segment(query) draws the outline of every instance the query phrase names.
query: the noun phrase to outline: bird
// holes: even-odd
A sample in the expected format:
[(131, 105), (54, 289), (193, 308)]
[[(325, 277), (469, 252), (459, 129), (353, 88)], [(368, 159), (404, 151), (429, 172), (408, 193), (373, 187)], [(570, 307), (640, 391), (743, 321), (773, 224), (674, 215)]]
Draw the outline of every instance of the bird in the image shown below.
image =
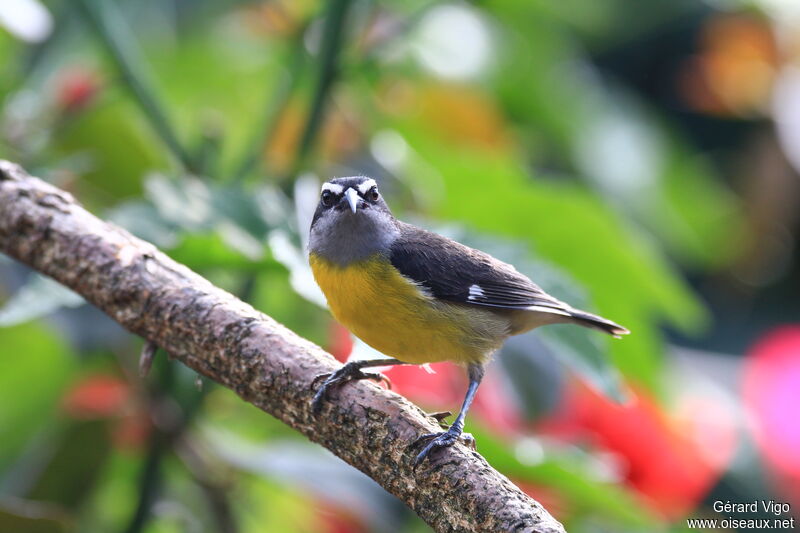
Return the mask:
[(372, 177), (361, 176), (333, 178), (322, 184), (318, 203), (311, 223), (308, 242), (309, 263), (315, 280), (324, 294), (333, 317), (361, 340), (388, 358), (349, 361), (333, 373), (319, 376), (314, 384), (322, 382), (312, 400), (312, 412), (318, 416), (330, 391), (352, 380), (386, 380), (382, 374), (362, 371), (370, 367), (452, 361), (465, 366), (469, 383), (461, 408), (453, 422), (445, 431), (421, 435), (414, 443), (423, 448), (412, 461), (416, 468), (435, 450), (451, 446), (462, 437), (466, 417), (491, 356), (502, 346), (506, 339), (544, 325), (568, 323), (595, 329), (618, 338), (630, 332), (625, 327), (597, 315), (577, 309), (551, 296), (512, 266), (487, 254), (440, 235), (401, 221), (394, 217)]

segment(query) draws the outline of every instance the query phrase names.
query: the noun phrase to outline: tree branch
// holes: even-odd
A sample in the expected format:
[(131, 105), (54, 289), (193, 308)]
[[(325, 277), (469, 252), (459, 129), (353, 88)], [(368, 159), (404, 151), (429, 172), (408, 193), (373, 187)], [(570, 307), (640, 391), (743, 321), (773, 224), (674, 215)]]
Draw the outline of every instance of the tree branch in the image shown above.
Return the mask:
[(236, 392), (240, 397), (284, 422), (371, 477), (383, 487), (403, 501), (437, 531), (518, 531), (542, 533), (564, 533), (564, 529), (545, 509), (496, 471), (478, 454), (459, 444), (433, 455), (430, 462), (413, 471), (409, 447), (420, 434), (437, 431), (439, 427), (418, 408), (400, 396), (368, 382), (354, 382), (338, 390), (318, 419), (312, 416), (310, 405), (312, 379), (337, 367), (337, 363), (329, 354), (170, 258), (151, 245), (88, 213), (67, 193), (28, 175), (16, 164), (0, 161), (0, 250), (76, 291), (128, 330), (159, 345), (183, 364)]

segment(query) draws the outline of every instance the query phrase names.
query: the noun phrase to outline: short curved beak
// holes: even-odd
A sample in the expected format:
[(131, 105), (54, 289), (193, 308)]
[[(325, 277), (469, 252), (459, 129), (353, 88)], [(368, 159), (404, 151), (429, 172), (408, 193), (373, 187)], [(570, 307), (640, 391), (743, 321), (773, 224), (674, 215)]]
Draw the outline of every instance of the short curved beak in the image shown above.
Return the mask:
[(356, 213), (357, 209), (357, 205), (359, 200), (359, 196), (356, 190), (352, 188), (348, 188), (345, 192), (344, 195), (351, 209), (352, 213)]

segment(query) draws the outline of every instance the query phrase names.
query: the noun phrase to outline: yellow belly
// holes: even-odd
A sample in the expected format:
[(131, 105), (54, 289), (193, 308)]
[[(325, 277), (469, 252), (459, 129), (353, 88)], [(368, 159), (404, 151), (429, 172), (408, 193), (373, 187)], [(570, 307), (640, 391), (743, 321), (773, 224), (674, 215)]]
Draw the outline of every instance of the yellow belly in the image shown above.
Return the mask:
[(309, 260), (315, 279), (325, 294), (334, 317), (363, 341), (384, 354), (409, 363), (435, 362), (449, 360), (467, 363), (483, 361), (502, 344), (508, 334), (509, 324), (507, 319), (488, 310), (438, 301), (421, 290), (419, 286), (403, 276), (381, 255), (341, 267), (312, 254)]

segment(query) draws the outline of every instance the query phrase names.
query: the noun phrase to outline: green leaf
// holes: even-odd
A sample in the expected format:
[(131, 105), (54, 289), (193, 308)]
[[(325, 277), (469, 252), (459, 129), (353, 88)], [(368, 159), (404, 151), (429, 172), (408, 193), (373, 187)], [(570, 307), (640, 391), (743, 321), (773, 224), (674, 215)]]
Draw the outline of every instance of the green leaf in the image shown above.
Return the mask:
[(238, 186), (230, 186), (220, 187), (212, 187), (212, 207), (217, 218), (228, 221), (249, 234), (251, 239), (263, 240), (270, 227), (270, 225), (263, 215), (263, 207), (261, 202), (270, 197), (271, 188), (264, 186), (254, 191), (247, 190)]
[(141, 190), (141, 176), (150, 169), (164, 167), (163, 152), (158, 147), (153, 136), (147, 128), (138, 112), (127, 100), (112, 100), (92, 107), (66, 124), (63, 131), (53, 139), (53, 148), (56, 155), (86, 154), (91, 162), (91, 169), (82, 175), (77, 188), (85, 190), (87, 194), (80, 194), (81, 199), (92, 208), (91, 201), (98, 190), (102, 192), (101, 200), (104, 206), (109, 197), (124, 198), (138, 195)]
[(231, 434), (207, 431), (206, 435), (215, 453), (222, 459), (237, 468), (296, 487), (325, 500), (335, 507), (344, 509), (372, 526), (370, 530), (392, 531), (395, 498), (385, 491), (373, 480), (316, 445), (300, 443), (293, 439), (280, 442), (273, 442), (266, 445), (250, 443)]
[(46, 427), (64, 388), (72, 376), (76, 362), (67, 345), (50, 330), (37, 323), (28, 323), (23, 325), (0, 329), (0, 344), (3, 348), (0, 360), (0, 428), (4, 428), (0, 444), (0, 466), (5, 465), (21, 450), (33, 435)]
[(107, 420), (74, 421), (61, 434), (52, 436), (53, 442), (49, 442), (48, 448), (52, 448), (52, 452), (26, 496), (38, 500), (59, 503), (68, 508), (77, 508), (90, 494), (111, 451), (111, 444)]
[[(583, 517), (590, 516), (596, 525), (604, 524), (613, 531), (664, 531), (663, 525), (639, 503), (637, 495), (620, 484), (602, 478), (606, 476), (598, 467), (594, 457), (576, 448), (566, 449), (562, 445), (552, 446), (540, 440), (520, 441), (513, 445), (498, 440), (486, 433), (470, 428), (481, 453), (493, 466), (516, 482), (526, 482), (556, 490), (565, 500), (565, 507), (569, 512), (568, 516), (559, 518), (567, 520), (571, 517)], [(537, 450), (535, 454), (526, 451), (526, 446), (532, 446)]]
[(0, 531), (23, 533), (66, 533), (73, 530), (73, 522), (68, 514), (60, 507), (39, 502), (7, 497), (0, 497)]
[(736, 236), (743, 234), (743, 217), (733, 192), (723, 187), (712, 173), (710, 162), (682, 147), (676, 146), (665, 166), (661, 189), (666, 212), (663, 217), (653, 219), (651, 227), (657, 228), (670, 248), (691, 266), (701, 265), (710, 268), (717, 268), (730, 262), (739, 250)]
[(157, 210), (160, 219), (168, 225), (189, 232), (218, 234), (229, 248), (253, 261), (261, 259), (264, 254), (265, 247), (263, 242), (273, 220), (269, 215), (265, 215), (265, 210), (274, 205), (274, 197), (267, 186), (252, 192), (236, 186), (218, 186), (193, 177), (186, 176), (173, 180), (159, 174), (152, 174), (145, 181), (146, 196)]
[[(193, 269), (198, 270), (216, 267), (249, 271), (257, 271), (263, 267), (276, 268), (273, 262), (271, 267), (260, 255), (256, 256), (245, 254), (235, 247), (230, 245), (230, 235), (227, 239), (220, 232), (185, 232), (180, 238), (179, 244), (169, 251), (169, 255), (178, 262), (185, 264)], [(259, 247), (255, 252), (263, 254), (263, 248)], [(254, 246), (249, 240), (247, 245)]]
[(123, 227), (138, 237), (152, 243), (160, 248), (168, 249), (174, 247), (178, 240), (176, 225), (163, 218), (157, 209), (152, 204), (141, 201), (130, 201), (118, 205), (105, 215), (108, 220)]
[(151, 173), (144, 180), (145, 196), (156, 208), (163, 219), (180, 228), (194, 231), (210, 229), (217, 217), (212, 204), (212, 193), (206, 183), (198, 178), (190, 177), (184, 177), (173, 179), (158, 173)]
[(228, 21), (225, 15), (209, 17), (205, 20), (195, 17), (192, 24), (182, 36), (180, 46), (174, 46), (171, 39), (152, 39), (143, 45), (148, 62), (155, 72), (160, 91), (159, 95), (164, 101), (179, 132), (192, 132), (209, 126), (221, 131), (224, 141), (219, 149), (222, 166), (227, 167), (239, 156), (249, 140), (249, 134), (260, 120), (260, 114), (266, 95), (272, 94), (281, 78), (280, 74), (285, 65), (276, 59), (284, 57), (281, 52), (287, 40), (258, 38), (248, 31), (239, 31), (239, 26)]
[[(560, 2), (556, 8), (535, 3), (500, 0), (490, 4), (499, 7), (493, 13), (507, 30), (502, 37), (497, 60), (501, 65), (491, 82), (493, 93), (506, 118), (514, 122), (516, 137), (524, 147), (534, 166), (549, 168), (584, 179), (617, 212), (638, 222), (660, 240), (670, 254), (691, 266), (717, 266), (731, 260), (736, 250), (735, 231), (731, 231), (741, 217), (732, 193), (711, 165), (707, 164), (647, 100), (597, 69), (588, 54), (575, 37), (575, 22), (598, 10), (614, 21), (616, 9), (605, 3), (588, 10)], [(601, 34), (603, 38), (615, 41), (624, 31), (618, 27), (612, 34)], [(675, 12), (657, 15), (668, 18), (680, 12), (680, 8)]]

